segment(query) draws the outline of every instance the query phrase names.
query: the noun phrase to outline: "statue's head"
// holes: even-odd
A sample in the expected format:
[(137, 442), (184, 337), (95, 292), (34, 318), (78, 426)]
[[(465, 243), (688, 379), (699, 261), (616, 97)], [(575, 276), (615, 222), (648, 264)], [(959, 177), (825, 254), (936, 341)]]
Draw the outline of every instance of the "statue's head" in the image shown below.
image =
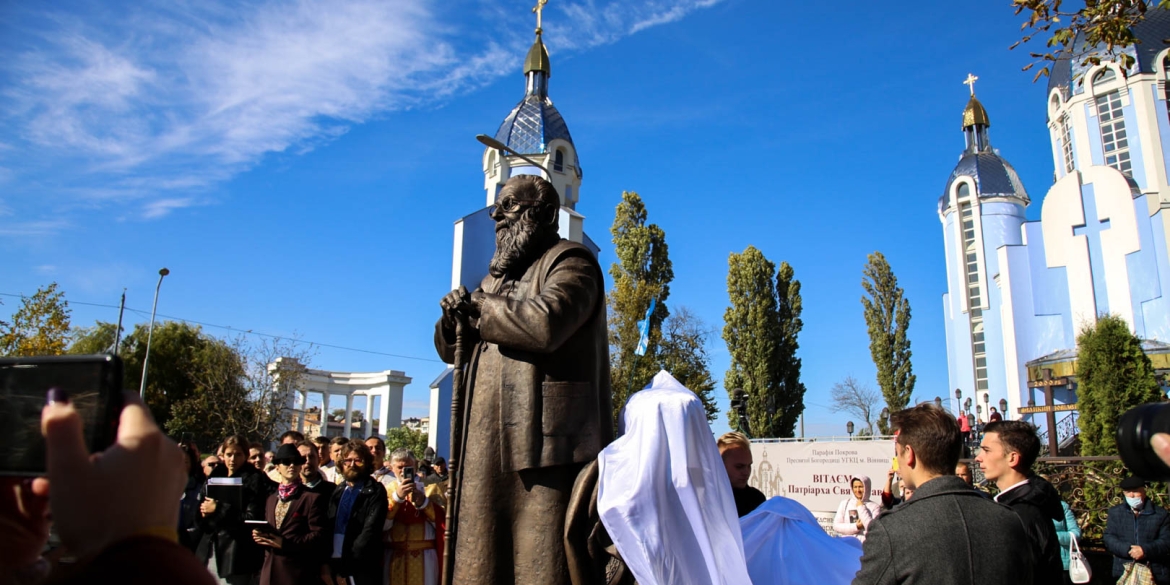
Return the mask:
[(500, 277), (507, 273), (524, 269), (560, 239), (558, 230), (560, 199), (554, 187), (542, 177), (530, 175), (519, 175), (508, 179), (498, 196), (496, 204), (490, 208), (491, 217), (496, 223), (496, 250), (488, 270), (493, 276)]

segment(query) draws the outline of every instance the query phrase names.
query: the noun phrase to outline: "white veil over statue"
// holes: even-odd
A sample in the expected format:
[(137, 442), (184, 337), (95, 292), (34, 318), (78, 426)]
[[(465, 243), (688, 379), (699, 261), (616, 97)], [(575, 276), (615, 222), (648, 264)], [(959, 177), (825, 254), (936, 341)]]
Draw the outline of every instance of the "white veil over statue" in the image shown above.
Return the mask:
[(639, 585), (742, 585), (750, 583), (744, 553), (741, 531), (729, 480), (700, 399), (665, 371), (660, 371), (647, 388), (632, 395), (621, 414), (622, 435), (602, 451), (598, 458), (600, 476), (597, 503), (601, 521)]

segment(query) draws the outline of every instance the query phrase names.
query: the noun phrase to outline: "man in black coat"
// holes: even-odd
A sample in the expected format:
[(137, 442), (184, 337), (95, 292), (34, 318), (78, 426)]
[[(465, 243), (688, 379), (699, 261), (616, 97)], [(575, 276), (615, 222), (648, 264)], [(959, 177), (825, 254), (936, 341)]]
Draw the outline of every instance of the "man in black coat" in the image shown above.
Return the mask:
[(355, 585), (383, 585), (383, 549), (382, 534), (389, 508), (388, 496), (383, 485), (370, 477), (374, 466), (374, 456), (361, 440), (352, 440), (341, 449), (337, 463), (345, 481), (338, 486), (330, 498), (328, 509), (327, 524), (332, 534), (331, 565), (334, 575), (341, 577), (352, 577)]
[(1170, 558), (1170, 514), (1147, 499), (1145, 482), (1141, 478), (1128, 477), (1119, 484), (1127, 501), (1109, 508), (1103, 540), (1107, 550), (1113, 555), (1113, 575), (1115, 579), (1121, 576), (1127, 563), (1136, 562), (1147, 563), (1158, 585), (1170, 584), (1170, 567), (1166, 566)]
[(891, 423), (898, 431), (895, 448), (900, 473), (907, 488), (915, 490), (913, 496), (901, 505), (884, 513), (869, 524), (859, 571), (853, 581), (853, 585), (885, 585), (902, 584), (925, 585), (1028, 585), (1032, 583), (1032, 557), (1018, 552), (1027, 549), (1028, 541), (1021, 519), (1009, 509), (985, 499), (953, 474), (960, 455), (962, 439), (954, 417), (929, 402), (891, 415)]
[(1033, 474), (1031, 468), (1040, 451), (1040, 442), (1034, 426), (1024, 421), (996, 421), (986, 425), (976, 460), (987, 479), (995, 482), (999, 490), (996, 501), (1009, 507), (1019, 515), (1026, 529), (1035, 563), (1034, 585), (1062, 585), (1064, 572), (1059, 543), (1054, 522), (1065, 519), (1059, 493), (1046, 480)]

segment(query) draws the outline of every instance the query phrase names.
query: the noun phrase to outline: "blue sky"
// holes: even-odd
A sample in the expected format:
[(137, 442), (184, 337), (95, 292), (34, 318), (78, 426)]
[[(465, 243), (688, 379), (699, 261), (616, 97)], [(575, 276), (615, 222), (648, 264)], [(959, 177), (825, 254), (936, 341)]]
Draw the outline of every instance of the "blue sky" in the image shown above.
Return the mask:
[[(164, 315), (367, 351), (319, 347), (313, 366), (332, 370), (405, 370), (415, 381), (407, 388), (404, 416), (426, 415), (427, 384), (442, 370), (430, 342), (438, 301), (449, 286), (453, 221), (483, 206), (482, 148), (473, 135), (493, 132), (523, 94), (522, 61), (532, 38), (531, 0), (293, 1), (244, 2), (0, 3), (0, 295), (27, 294), (54, 280), (65, 290), (77, 325), (116, 320), (117, 310), (78, 303), (114, 305), (126, 287), (129, 323), (146, 321), (159, 267), (169, 267), (157, 310)], [(842, 434), (847, 416), (828, 412), (830, 387), (849, 373), (876, 387), (861, 306), (861, 268), (873, 250), (886, 254), (909, 298), (917, 400), (948, 395), (941, 299), (946, 283), (937, 200), (963, 146), (960, 124), (968, 71), (980, 76), (976, 89), (992, 120), (991, 141), (1016, 168), (1034, 201), (1028, 216), (1034, 218), (1053, 173), (1044, 115), (1044, 81), (1033, 85), (1026, 51), (1007, 49), (1018, 38), (1020, 21), (1006, 2), (784, 3), (741, 0), (551, 0), (545, 11), (545, 35), (552, 61), (551, 96), (570, 127), (584, 172), (579, 208), (607, 266), (614, 261), (608, 230), (623, 190), (637, 191), (666, 235), (676, 276), (668, 306), (687, 305), (711, 327), (712, 372), (720, 381), (729, 361), (721, 336), (728, 254), (754, 244), (772, 260), (792, 263), (804, 292), (804, 330), (800, 338), (809, 435)], [(6, 316), (20, 299), (1, 295)]]

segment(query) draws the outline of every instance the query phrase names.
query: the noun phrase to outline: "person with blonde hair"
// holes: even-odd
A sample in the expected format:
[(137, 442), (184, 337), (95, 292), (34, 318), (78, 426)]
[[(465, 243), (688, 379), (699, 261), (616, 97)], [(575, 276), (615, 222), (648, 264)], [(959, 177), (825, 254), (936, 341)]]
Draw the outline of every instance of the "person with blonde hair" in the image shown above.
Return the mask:
[(754, 510), (767, 499), (763, 493), (748, 484), (751, 474), (751, 469), (753, 462), (750, 441), (744, 434), (737, 432), (728, 432), (718, 438), (717, 446), (729, 478), (731, 485), (738, 516), (743, 517)]

